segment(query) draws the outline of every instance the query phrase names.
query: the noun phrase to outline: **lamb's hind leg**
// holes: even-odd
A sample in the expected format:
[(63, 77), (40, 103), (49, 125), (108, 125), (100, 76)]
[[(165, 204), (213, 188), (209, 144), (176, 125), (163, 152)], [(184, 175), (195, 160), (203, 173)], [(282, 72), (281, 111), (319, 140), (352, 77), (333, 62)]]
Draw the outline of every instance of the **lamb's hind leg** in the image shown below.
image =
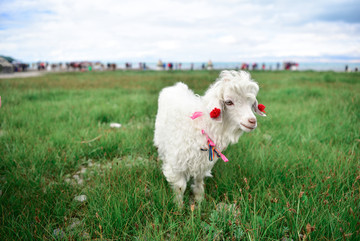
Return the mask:
[(203, 200), (204, 194), (204, 177), (202, 176), (198, 176), (194, 178), (194, 185), (193, 183), (192, 188), (194, 196), (195, 201), (200, 202)]

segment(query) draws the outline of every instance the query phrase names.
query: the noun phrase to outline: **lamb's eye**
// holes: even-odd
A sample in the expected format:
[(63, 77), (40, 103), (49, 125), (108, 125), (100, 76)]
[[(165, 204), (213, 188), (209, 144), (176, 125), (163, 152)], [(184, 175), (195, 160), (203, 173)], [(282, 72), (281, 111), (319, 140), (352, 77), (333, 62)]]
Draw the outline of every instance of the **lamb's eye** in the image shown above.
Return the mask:
[(228, 100), (224, 102), (226, 103), (224, 104), (229, 105), (233, 105), (234, 103), (230, 100)]

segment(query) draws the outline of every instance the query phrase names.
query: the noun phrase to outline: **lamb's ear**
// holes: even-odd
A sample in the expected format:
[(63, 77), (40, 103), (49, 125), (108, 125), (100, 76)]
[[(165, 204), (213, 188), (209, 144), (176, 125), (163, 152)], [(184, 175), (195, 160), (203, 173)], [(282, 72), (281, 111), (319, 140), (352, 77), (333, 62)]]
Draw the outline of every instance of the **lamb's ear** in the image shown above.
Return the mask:
[[(215, 121), (220, 122), (222, 122), (223, 110), (223, 102), (219, 100), (213, 100), (207, 107), (209, 116)], [(220, 112), (218, 116), (214, 118), (214, 117), (211, 116), (218, 111), (216, 109), (220, 110)]]
[(258, 106), (258, 102), (257, 99), (253, 105), (254, 112), (261, 116), (266, 116), (266, 114), (259, 110)]

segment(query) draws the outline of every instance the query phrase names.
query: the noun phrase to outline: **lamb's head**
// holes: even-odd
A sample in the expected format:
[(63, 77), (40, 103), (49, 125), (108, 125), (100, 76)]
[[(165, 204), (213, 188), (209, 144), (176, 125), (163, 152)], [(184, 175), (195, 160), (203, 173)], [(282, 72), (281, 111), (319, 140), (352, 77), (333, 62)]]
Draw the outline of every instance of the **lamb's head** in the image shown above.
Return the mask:
[(257, 120), (254, 114), (254, 112), (262, 116), (266, 116), (258, 108), (258, 103), (256, 97), (259, 90), (258, 84), (252, 80), (250, 74), (244, 71), (222, 71), (219, 77), (213, 85), (209, 88), (204, 97), (208, 109), (210, 113), (215, 108), (221, 109), (221, 115), (213, 120), (215, 121), (224, 122), (224, 124), (231, 126), (235, 129), (240, 129), (246, 132), (249, 132), (253, 130), (257, 127)]

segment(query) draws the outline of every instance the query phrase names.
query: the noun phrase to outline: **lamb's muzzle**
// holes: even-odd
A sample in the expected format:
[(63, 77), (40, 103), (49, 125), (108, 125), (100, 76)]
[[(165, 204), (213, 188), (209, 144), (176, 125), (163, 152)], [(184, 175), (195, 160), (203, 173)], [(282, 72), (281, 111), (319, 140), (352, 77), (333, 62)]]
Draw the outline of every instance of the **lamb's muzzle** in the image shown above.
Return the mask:
[(256, 125), (256, 118), (249, 118), (248, 121), (250, 124), (255, 125)]
[[(243, 132), (249, 132), (254, 130), (257, 126), (257, 121), (254, 112), (263, 116), (265, 115), (258, 109), (258, 103), (256, 98), (259, 88), (256, 82), (252, 80), (249, 73), (242, 71), (222, 71), (218, 79), (209, 88), (203, 97), (196, 95), (183, 83), (178, 83), (174, 86), (163, 89), (159, 95), (158, 106), (158, 111), (155, 126), (154, 142), (158, 149), (159, 156), (163, 161), (163, 165), (162, 170), (168, 182), (173, 186), (176, 196), (176, 201), (181, 205), (187, 182), (191, 177), (195, 178), (192, 187), (195, 199), (199, 201), (203, 198), (204, 190), (203, 184), (205, 176), (211, 176), (211, 170), (217, 159), (216, 154), (213, 161), (209, 161), (209, 156), (207, 152), (201, 151), (207, 144), (207, 138), (202, 133), (202, 129), (211, 138), (218, 152), (223, 152), (229, 144), (236, 143)], [(216, 116), (210, 112), (217, 109)]]
[(246, 128), (250, 130), (253, 130), (257, 127), (255, 126), (249, 126), (241, 123), (239, 124)]

